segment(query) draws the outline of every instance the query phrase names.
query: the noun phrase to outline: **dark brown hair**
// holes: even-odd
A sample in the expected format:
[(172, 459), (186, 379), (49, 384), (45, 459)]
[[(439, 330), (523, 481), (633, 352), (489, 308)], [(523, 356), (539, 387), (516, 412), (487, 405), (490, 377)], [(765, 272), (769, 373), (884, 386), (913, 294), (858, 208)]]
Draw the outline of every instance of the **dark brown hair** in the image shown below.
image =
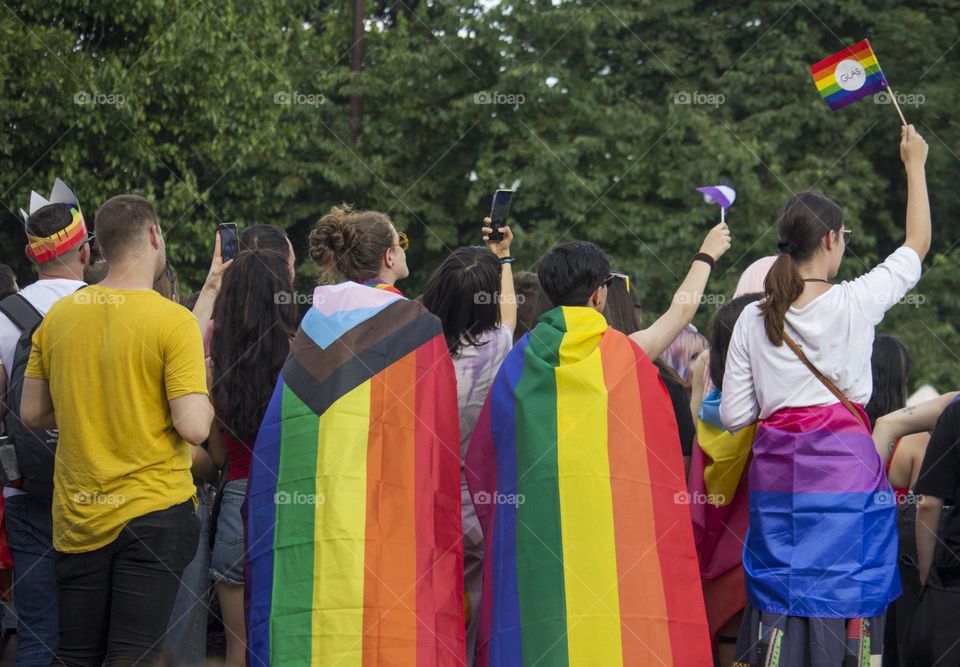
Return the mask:
[(219, 421), (237, 438), (247, 443), (255, 438), (281, 369), (289, 352), (290, 340), (297, 326), (293, 289), (289, 274), (287, 254), (266, 250), (250, 250), (239, 253), (223, 277), (222, 286), (213, 307), (214, 328), (210, 346), (210, 356), (213, 368), (213, 381), (210, 394)]
[(157, 214), (151, 204), (144, 198), (134, 195), (118, 195), (110, 199), (102, 205), (95, 217), (94, 226), (98, 244), (102, 254), (107, 260), (114, 261), (124, 257), (131, 249), (141, 246), (145, 241), (145, 232), (152, 225), (159, 225)]
[(453, 356), (466, 347), (477, 347), (486, 343), (482, 341), (483, 333), (493, 329), (500, 324), (500, 291), (501, 267), (497, 258), (489, 249), (479, 246), (466, 246), (454, 250), (434, 272), (425, 287), (421, 302), (428, 310), (440, 318), (449, 352)]
[(787, 200), (780, 212), (777, 224), (780, 240), (778, 246), (780, 253), (767, 275), (764, 283), (766, 299), (759, 305), (765, 321), (765, 330), (770, 341), (776, 346), (782, 345), (785, 315), (790, 306), (803, 293), (804, 281), (797, 269), (797, 263), (809, 258), (817, 252), (822, 237), (828, 233), (839, 233), (843, 223), (842, 212), (837, 204), (820, 193), (809, 191), (796, 194)]
[(640, 313), (640, 307), (634, 293), (628, 292), (625, 280), (616, 276), (608, 287), (605, 308), (603, 314), (609, 326), (625, 334), (629, 335), (642, 329), (642, 323)]
[(723, 380), (727, 354), (735, 325), (746, 306), (761, 299), (763, 295), (759, 293), (748, 293), (734, 298), (723, 305), (713, 314), (708, 327), (709, 359), (709, 369), (710, 378), (715, 387), (722, 389)]
[(309, 236), (309, 254), (320, 269), (321, 281), (326, 284), (336, 283), (345, 280), (360, 282), (376, 278), (381, 268), (383, 253), (394, 244), (391, 219), (385, 214), (374, 211), (356, 211), (348, 204), (332, 207), (328, 213), (319, 219)]
[(529, 271), (520, 271), (514, 275), (514, 285), (517, 298), (517, 325), (514, 334), (514, 343), (535, 327), (540, 316), (552, 308), (548, 298), (541, 287), (537, 274)]

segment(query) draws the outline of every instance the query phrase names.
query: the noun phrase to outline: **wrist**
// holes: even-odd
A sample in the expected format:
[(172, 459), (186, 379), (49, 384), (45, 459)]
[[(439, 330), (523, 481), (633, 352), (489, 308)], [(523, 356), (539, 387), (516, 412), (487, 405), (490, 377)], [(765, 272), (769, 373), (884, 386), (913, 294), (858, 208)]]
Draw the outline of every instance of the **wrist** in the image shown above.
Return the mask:
[(696, 262), (699, 261), (708, 264), (711, 270), (716, 267), (716, 259), (709, 253), (705, 252), (701, 250), (693, 256), (692, 262)]
[(499, 263), (503, 266), (508, 266), (514, 262), (516, 259), (508, 254), (506, 255), (502, 255), (498, 256)]

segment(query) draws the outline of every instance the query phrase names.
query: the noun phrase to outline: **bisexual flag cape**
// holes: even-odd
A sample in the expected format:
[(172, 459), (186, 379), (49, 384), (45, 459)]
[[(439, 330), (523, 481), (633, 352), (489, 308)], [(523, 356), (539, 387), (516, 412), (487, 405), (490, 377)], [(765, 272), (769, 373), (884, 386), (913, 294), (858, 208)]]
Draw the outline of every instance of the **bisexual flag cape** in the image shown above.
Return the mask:
[(393, 292), (349, 283), (316, 288), (313, 303), (298, 331), (261, 426), (252, 456), (248, 493), (246, 592), (248, 659), (250, 665), (358, 666), (362, 665), (447, 666), (464, 665), (465, 654), (460, 495), (460, 454), (456, 380), (439, 320), (420, 305)]
[(501, 366), (476, 427), (467, 453), (466, 474), (484, 536), (485, 555), (477, 662), (479, 666), (555, 667), (570, 665), (667, 665), (703, 667), (712, 661), (684, 481), (681, 448), (671, 403), (657, 370), (638, 346), (621, 333), (608, 328), (603, 316), (589, 307), (559, 307), (541, 316), (538, 325), (518, 342)]
[(880, 616), (902, 590), (897, 568), (898, 544), (896, 501), (870, 434), (840, 402), (827, 406), (781, 409), (761, 422), (754, 437), (749, 475), (749, 526), (743, 556), (748, 598), (753, 607), (763, 612), (803, 617), (866, 618)]

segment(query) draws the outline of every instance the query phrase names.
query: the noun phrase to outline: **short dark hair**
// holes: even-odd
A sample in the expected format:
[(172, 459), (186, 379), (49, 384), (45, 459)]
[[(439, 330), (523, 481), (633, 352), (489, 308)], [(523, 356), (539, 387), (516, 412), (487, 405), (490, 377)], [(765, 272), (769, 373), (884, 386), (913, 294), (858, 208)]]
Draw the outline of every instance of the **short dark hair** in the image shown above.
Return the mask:
[(154, 208), (146, 199), (135, 195), (118, 195), (110, 199), (101, 206), (95, 217), (94, 227), (97, 240), (103, 256), (108, 260), (112, 261), (124, 256), (133, 248), (141, 244), (145, 232), (150, 226), (159, 224), (158, 217)]
[(17, 292), (17, 288), (16, 277), (11, 267), (5, 264), (0, 264), (0, 300)]
[(541, 285), (554, 307), (561, 306), (581, 306), (586, 305), (592, 293), (603, 283), (610, 271), (610, 264), (603, 250), (595, 244), (587, 241), (572, 241), (555, 246), (541, 260), (538, 275)]
[(62, 203), (54, 203), (42, 207), (29, 216), (26, 227), (27, 233), (33, 236), (45, 238), (63, 230), (73, 222), (73, 215), (71, 211), (71, 205)]
[(239, 234), (239, 251), (254, 250), (267, 250), (277, 252), (285, 256), (289, 255), (288, 236), (286, 231), (275, 225), (259, 223), (245, 228)]
[(434, 272), (428, 281), (423, 293), (422, 304), (431, 312), (440, 318), (449, 352), (456, 355), (463, 346), (480, 346), (479, 337), (485, 331), (495, 328), (499, 323), (499, 311), (501, 268), (496, 256), (487, 248), (479, 246), (469, 246), (455, 249)]

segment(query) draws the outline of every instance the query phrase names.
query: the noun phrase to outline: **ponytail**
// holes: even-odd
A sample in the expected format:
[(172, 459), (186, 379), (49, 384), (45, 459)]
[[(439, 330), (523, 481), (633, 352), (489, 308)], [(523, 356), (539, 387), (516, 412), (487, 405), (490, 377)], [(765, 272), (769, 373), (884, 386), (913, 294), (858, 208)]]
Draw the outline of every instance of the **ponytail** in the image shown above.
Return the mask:
[(777, 244), (780, 253), (766, 276), (764, 283), (765, 298), (759, 305), (768, 338), (773, 345), (779, 347), (784, 343), (785, 315), (792, 304), (804, 291), (804, 281), (798, 270), (798, 262), (812, 257), (820, 248), (820, 241), (826, 233), (839, 233), (842, 227), (842, 211), (836, 203), (820, 193), (807, 191), (796, 194), (787, 200), (780, 212), (777, 225), (781, 241)]
[(791, 255), (783, 251), (777, 258), (767, 275), (764, 282), (765, 298), (760, 304), (759, 308), (764, 318), (764, 324), (767, 335), (772, 344), (778, 347), (783, 344), (784, 325), (786, 312), (794, 301), (802, 294), (804, 287), (804, 282), (796, 267), (796, 263)]

